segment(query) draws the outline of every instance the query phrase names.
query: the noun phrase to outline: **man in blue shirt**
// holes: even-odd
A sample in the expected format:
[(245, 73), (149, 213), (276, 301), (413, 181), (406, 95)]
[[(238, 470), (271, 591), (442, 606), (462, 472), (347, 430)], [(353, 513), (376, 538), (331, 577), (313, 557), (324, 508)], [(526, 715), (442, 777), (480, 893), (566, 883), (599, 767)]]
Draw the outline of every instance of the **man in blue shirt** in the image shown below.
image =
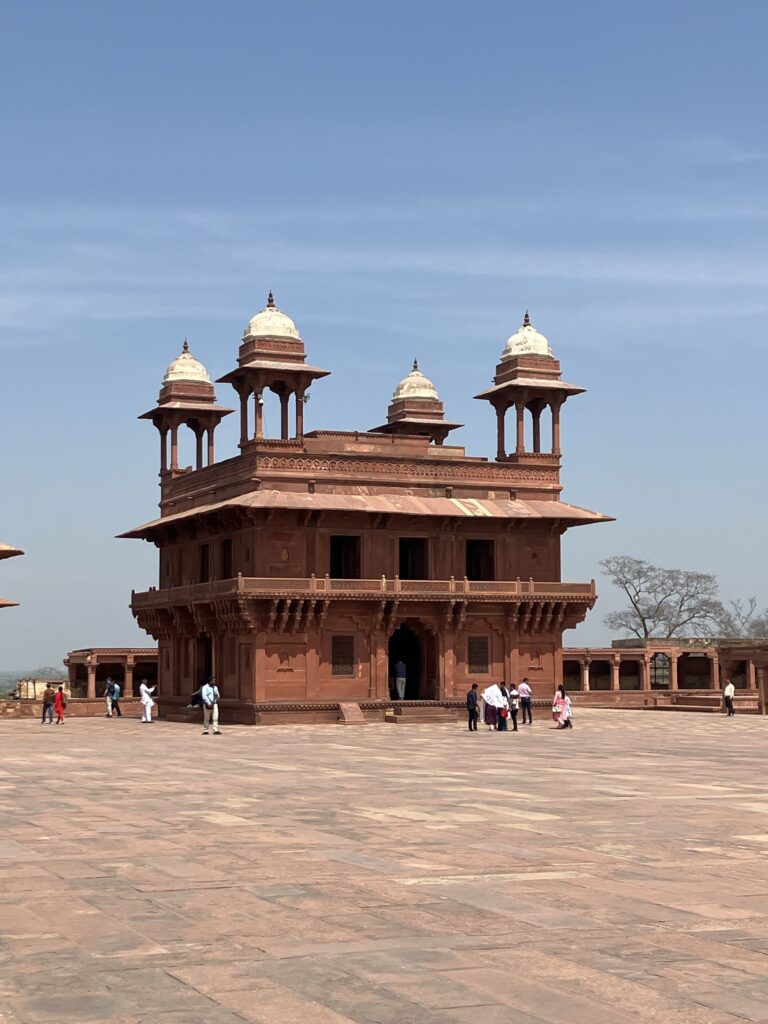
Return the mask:
[(213, 722), (213, 735), (219, 735), (220, 733), (218, 726), (218, 703), (220, 695), (214, 679), (210, 679), (202, 688), (201, 692), (201, 696), (203, 704), (203, 735), (209, 735), (209, 725)]
[(118, 717), (122, 717), (122, 713), (119, 701), (121, 697), (121, 687), (118, 681), (113, 681), (113, 691), (111, 700), (112, 712)]

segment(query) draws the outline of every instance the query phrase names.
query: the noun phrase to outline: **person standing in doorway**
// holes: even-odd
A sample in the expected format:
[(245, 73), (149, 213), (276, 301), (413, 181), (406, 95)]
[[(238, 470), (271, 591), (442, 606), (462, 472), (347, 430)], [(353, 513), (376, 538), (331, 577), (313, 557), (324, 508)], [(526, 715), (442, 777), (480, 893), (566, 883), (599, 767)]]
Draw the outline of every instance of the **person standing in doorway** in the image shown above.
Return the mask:
[(210, 722), (213, 722), (213, 735), (220, 735), (218, 724), (219, 715), (218, 706), (220, 695), (214, 679), (211, 679), (203, 686), (201, 694), (203, 705), (203, 735), (208, 735)]
[(477, 723), (479, 714), (478, 709), (478, 683), (473, 683), (466, 696), (466, 703), (468, 715), (468, 727), (469, 731), (477, 731)]
[(67, 706), (66, 697), (63, 687), (60, 685), (55, 693), (53, 703), (54, 710), (56, 714), (56, 724), (64, 724), (64, 712)]
[(49, 724), (53, 723), (54, 700), (56, 691), (52, 685), (48, 683), (42, 697), (42, 713), (41, 724), (45, 724), (47, 714)]
[(528, 720), (528, 724), (532, 725), (532, 689), (529, 684), (528, 678), (524, 677), (523, 681), (519, 684), (518, 689), (519, 696), (522, 708), (522, 724), (526, 725), (526, 715)]
[(726, 685), (724, 689), (724, 701), (728, 717), (733, 717), (735, 713), (734, 705), (735, 687), (730, 677), (728, 677), (726, 681)]
[(140, 701), (142, 705), (142, 723), (152, 723), (152, 708), (154, 705), (153, 695), (155, 687), (149, 687), (146, 679), (142, 679), (139, 689)]
[(122, 713), (120, 705), (120, 700), (122, 691), (119, 682), (113, 680), (112, 708), (112, 712), (118, 717), (122, 717)]
[(405, 697), (407, 681), (407, 671), (406, 666), (400, 659), (394, 666), (395, 685), (399, 701), (403, 701)]

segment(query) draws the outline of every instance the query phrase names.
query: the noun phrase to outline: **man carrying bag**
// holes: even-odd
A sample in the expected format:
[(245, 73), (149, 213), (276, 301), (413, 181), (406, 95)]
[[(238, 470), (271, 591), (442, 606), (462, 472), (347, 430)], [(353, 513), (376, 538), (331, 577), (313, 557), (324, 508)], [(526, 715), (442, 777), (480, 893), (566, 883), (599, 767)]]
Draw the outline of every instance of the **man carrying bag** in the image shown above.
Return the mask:
[(203, 735), (209, 735), (209, 725), (213, 722), (213, 735), (220, 735), (220, 731), (218, 725), (218, 703), (220, 696), (218, 688), (215, 684), (214, 679), (210, 679), (202, 688), (201, 695), (203, 706)]

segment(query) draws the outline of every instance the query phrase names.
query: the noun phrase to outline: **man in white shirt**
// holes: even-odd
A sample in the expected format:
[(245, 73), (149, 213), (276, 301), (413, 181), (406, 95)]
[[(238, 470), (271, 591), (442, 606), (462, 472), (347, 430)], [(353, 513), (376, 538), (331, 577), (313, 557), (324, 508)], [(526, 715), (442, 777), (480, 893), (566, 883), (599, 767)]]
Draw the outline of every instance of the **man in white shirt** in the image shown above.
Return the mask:
[(209, 735), (209, 726), (212, 721), (214, 735), (220, 735), (220, 731), (218, 725), (218, 703), (220, 695), (214, 679), (210, 679), (202, 688), (201, 692), (201, 696), (203, 704), (203, 735)]
[(529, 724), (532, 724), (532, 691), (527, 677), (525, 677), (517, 688), (522, 708), (522, 724), (526, 725), (526, 716)]
[(142, 679), (139, 689), (140, 699), (142, 707), (142, 723), (150, 723), (153, 721), (151, 712), (154, 705), (153, 695), (155, 687), (148, 686), (147, 679)]
[(724, 699), (728, 717), (731, 717), (735, 715), (733, 700), (735, 693), (735, 688), (729, 676), (726, 681), (726, 685), (724, 689)]

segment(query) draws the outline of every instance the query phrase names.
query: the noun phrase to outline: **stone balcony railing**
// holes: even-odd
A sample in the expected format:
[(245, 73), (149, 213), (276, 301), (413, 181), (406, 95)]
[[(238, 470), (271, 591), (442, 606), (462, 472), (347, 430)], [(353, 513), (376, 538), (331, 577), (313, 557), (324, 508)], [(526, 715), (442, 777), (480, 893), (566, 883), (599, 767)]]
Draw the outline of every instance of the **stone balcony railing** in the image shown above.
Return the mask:
[(299, 598), (338, 599), (342, 597), (364, 600), (446, 600), (501, 601), (520, 600), (593, 602), (596, 595), (594, 580), (588, 583), (546, 582), (518, 579), (507, 581), (478, 581), (452, 577), (448, 580), (410, 580), (383, 576), (376, 579), (333, 579), (327, 576), (311, 576), (307, 578), (256, 578), (239, 576), (235, 578), (161, 589), (153, 588), (145, 592), (132, 592), (132, 606), (134, 611), (173, 604), (189, 604), (239, 596), (270, 599)]

